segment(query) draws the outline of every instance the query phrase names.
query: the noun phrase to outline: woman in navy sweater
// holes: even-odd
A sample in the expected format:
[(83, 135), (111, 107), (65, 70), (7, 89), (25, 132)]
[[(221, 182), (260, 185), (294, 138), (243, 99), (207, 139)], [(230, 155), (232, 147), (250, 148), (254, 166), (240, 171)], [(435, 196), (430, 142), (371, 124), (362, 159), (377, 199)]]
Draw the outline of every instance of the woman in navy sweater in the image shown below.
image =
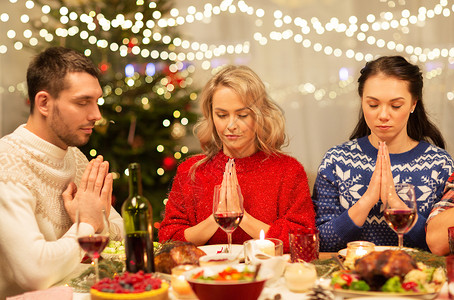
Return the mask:
[(348, 142), (331, 148), (324, 156), (320, 165), (313, 192), (313, 201), (316, 211), (316, 224), (320, 231), (321, 251), (337, 251), (345, 247), (348, 242), (356, 240), (367, 240), (379, 245), (397, 245), (397, 235), (387, 224), (383, 216), (383, 208), (382, 196), (394, 187), (394, 183), (412, 183), (415, 187), (418, 211), (416, 224), (404, 237), (404, 246), (428, 249), (425, 239), (425, 224), (433, 206), (440, 200), (445, 183), (454, 168), (454, 163), (450, 155), (444, 150), (445, 144), (441, 134), (434, 124), (429, 121), (422, 100), (423, 77), (418, 66), (411, 64), (401, 56), (380, 57), (366, 64), (358, 80), (358, 90), (361, 101), (360, 119)]

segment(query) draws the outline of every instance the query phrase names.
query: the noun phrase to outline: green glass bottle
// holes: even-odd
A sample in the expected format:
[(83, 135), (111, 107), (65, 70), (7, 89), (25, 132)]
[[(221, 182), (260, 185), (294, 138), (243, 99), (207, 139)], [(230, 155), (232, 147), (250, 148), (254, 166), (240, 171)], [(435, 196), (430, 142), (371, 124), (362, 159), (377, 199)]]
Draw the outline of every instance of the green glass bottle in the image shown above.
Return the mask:
[(147, 273), (151, 273), (155, 271), (153, 246), (152, 211), (151, 203), (142, 194), (141, 172), (139, 163), (132, 163), (128, 166), (129, 174), (129, 196), (123, 204), (121, 209), (124, 222), (126, 238), (125, 240), (126, 260), (126, 268), (128, 272), (136, 273), (141, 270)]

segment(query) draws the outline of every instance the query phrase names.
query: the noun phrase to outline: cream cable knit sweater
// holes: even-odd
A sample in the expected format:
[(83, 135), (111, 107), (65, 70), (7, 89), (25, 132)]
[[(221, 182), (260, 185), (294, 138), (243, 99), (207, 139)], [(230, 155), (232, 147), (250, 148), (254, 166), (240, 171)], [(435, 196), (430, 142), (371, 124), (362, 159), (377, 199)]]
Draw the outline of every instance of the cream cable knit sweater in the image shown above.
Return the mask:
[[(59, 281), (73, 271), (80, 261), (83, 254), (75, 238), (76, 234), (76, 226), (71, 221), (65, 210), (61, 194), (66, 188), (69, 182), (73, 181), (78, 184), (88, 162), (85, 156), (75, 147), (69, 147), (67, 151), (47, 142), (32, 133), (22, 125), (11, 134), (0, 139), (0, 299), (30, 290), (47, 288)], [(111, 226), (111, 239), (121, 239), (123, 232), (123, 223), (120, 215), (112, 208), (109, 219)], [(95, 230), (87, 223), (84, 229), (89, 234)]]

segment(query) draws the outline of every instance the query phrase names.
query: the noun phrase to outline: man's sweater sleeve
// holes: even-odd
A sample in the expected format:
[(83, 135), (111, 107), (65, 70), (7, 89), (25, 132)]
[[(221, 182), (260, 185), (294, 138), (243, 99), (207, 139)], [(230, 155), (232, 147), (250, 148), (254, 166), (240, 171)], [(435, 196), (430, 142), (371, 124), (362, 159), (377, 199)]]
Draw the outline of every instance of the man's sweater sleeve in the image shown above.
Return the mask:
[[(76, 240), (76, 225), (72, 226), (64, 236), (55, 241), (46, 241), (38, 226), (35, 216), (35, 198), (29, 190), (22, 184), (10, 182), (0, 182), (0, 247), (2, 270), (12, 273), (15, 280), (23, 289), (28, 290), (42, 289), (47, 288), (56, 283), (73, 271), (79, 263), (82, 257), (82, 252)], [(82, 228), (89, 234), (95, 231), (90, 224)]]

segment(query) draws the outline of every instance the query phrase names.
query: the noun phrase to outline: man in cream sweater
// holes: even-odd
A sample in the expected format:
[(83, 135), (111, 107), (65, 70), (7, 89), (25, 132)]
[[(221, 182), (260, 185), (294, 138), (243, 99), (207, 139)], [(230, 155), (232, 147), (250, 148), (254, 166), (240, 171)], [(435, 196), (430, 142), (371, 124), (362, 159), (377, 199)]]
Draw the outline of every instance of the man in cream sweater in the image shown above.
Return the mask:
[(75, 51), (59, 47), (47, 49), (34, 58), (27, 71), (27, 80), (30, 105), (30, 115), (26, 124), (20, 126), (12, 133), (0, 139), (0, 299), (27, 291), (47, 288), (58, 282), (73, 271), (79, 263), (83, 255), (76, 239), (76, 212), (78, 208), (83, 231), (88, 235), (102, 229), (102, 223), (95, 216), (94, 212), (105, 209), (110, 221), (111, 239), (121, 239), (123, 234), (123, 223), (120, 215), (111, 207), (112, 177), (108, 170), (108, 163), (100, 156), (89, 162), (77, 147), (86, 144), (92, 132), (95, 122), (102, 118), (96, 101), (103, 95), (98, 79), (98, 71), (90, 60)]

